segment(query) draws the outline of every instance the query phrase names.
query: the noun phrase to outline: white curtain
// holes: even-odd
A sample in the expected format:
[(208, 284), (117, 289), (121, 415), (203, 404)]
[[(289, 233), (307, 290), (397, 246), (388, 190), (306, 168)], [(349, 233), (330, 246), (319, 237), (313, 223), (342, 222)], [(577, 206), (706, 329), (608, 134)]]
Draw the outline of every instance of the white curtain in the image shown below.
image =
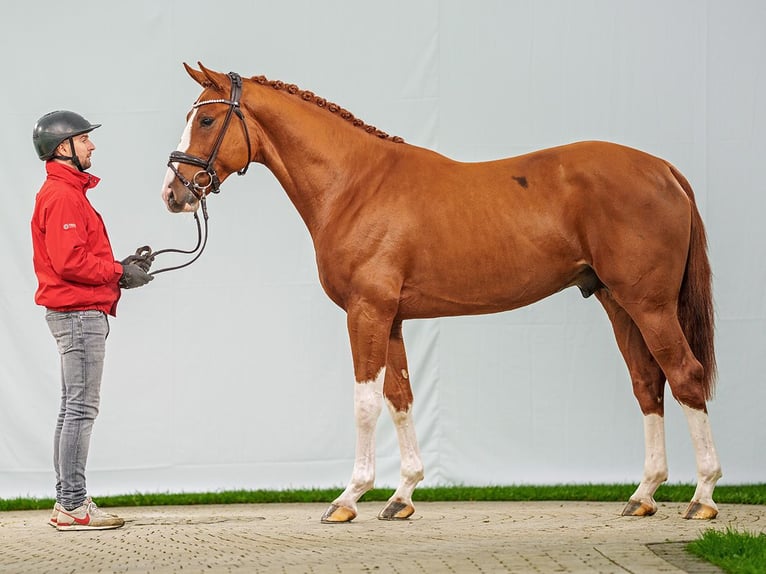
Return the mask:
[[(720, 384), (709, 409), (726, 483), (761, 482), (765, 479), (763, 407), (766, 402), (766, 225), (762, 167), (766, 149), (766, 9), (760, 0), (621, 0), (528, 0), (258, 1), (144, 0), (125, 4), (85, 0), (75, 6), (45, 0), (34, 3), (17, 2), (3, 8), (0, 173), (3, 186), (0, 233), (0, 497), (53, 495), (52, 438), (59, 397), (58, 357), (40, 307), (35, 307), (29, 219), (45, 171), (33, 152), (30, 134), (36, 118), (53, 109), (71, 109), (104, 126), (94, 132), (93, 172), (104, 180), (89, 196), (105, 220), (118, 258), (149, 242), (154, 248), (194, 246), (195, 232), (191, 216), (168, 214), (158, 197), (168, 155), (176, 146), (199, 87), (183, 72), (181, 62), (295, 83), (345, 107), (368, 123), (461, 161), (492, 159), (583, 139), (604, 139), (638, 147), (675, 163), (692, 182), (708, 229), (717, 307)], [(354, 451), (353, 378), (344, 314), (320, 290), (309, 234), (274, 178), (263, 166), (253, 166), (246, 177), (226, 180), (221, 194), (210, 199), (210, 241), (205, 255), (190, 268), (161, 275), (146, 288), (124, 293), (108, 342), (101, 411), (93, 432), (88, 475), (91, 494), (339, 486), (350, 477)], [(638, 481), (643, 470), (642, 420), (606, 317), (597, 302), (569, 290), (527, 308), (498, 315), (410, 322), (404, 330), (414, 387), (416, 424), (430, 485)], [(694, 481), (694, 460), (686, 425), (668, 390), (667, 429), (671, 481)], [(378, 432), (378, 486), (394, 486), (398, 480), (398, 447), (385, 411)]]

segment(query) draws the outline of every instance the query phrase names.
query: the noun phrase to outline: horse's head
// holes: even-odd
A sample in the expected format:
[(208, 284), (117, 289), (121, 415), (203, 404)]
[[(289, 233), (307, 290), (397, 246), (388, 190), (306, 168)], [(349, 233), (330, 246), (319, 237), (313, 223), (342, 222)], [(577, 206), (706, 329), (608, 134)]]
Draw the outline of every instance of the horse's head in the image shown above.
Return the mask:
[[(240, 108), (240, 99), (242, 92), (242, 79), (235, 73), (223, 74), (207, 69), (199, 63), (200, 71), (195, 70), (184, 63), (184, 67), (190, 76), (203, 87), (203, 91), (187, 116), (187, 123), (177, 150), (171, 153), (162, 191), (163, 200), (171, 212), (196, 211), (200, 200), (211, 192), (217, 193), (222, 182), (235, 171), (243, 175), (252, 159), (251, 144), (246, 120)], [(237, 115), (237, 121), (232, 122), (232, 115)]]

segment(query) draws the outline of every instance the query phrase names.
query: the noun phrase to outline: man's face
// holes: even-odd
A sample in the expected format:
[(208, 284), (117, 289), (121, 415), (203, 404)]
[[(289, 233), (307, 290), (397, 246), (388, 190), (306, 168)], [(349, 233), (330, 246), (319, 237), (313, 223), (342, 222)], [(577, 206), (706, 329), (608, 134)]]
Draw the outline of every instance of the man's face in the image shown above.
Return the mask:
[(91, 153), (97, 148), (90, 139), (89, 134), (81, 134), (72, 138), (74, 143), (74, 151), (70, 150), (69, 140), (64, 141), (59, 147), (58, 154), (65, 156), (69, 156), (73, 153), (76, 155), (84, 171), (90, 168), (92, 164), (91, 159)]

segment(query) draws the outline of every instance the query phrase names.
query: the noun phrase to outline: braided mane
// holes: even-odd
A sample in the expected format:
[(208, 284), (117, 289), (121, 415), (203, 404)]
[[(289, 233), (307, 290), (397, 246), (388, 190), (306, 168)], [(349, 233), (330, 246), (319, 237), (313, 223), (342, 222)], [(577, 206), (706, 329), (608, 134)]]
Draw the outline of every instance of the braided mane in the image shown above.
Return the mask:
[(391, 141), (395, 143), (403, 143), (404, 139), (398, 136), (392, 136), (376, 128), (375, 126), (369, 125), (360, 119), (355, 117), (352, 113), (336, 104), (316, 95), (310, 91), (300, 89), (296, 84), (287, 84), (278, 80), (268, 80), (264, 75), (249, 78), (253, 81), (262, 85), (268, 85), (277, 90), (285, 91), (292, 95), (296, 95), (306, 102), (312, 103), (319, 107), (339, 116), (343, 119), (362, 129), (368, 133), (377, 136), (378, 138)]

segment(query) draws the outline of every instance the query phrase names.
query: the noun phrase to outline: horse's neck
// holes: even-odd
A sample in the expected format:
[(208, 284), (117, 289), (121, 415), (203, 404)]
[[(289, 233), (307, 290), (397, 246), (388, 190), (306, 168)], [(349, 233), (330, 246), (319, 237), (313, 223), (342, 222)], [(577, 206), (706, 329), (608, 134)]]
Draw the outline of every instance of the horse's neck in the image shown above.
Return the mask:
[(373, 176), (369, 172), (374, 163), (369, 160), (384, 151), (383, 142), (327, 110), (303, 101), (298, 97), (267, 86), (257, 86), (257, 101), (250, 112), (258, 125), (261, 150), (261, 161), (276, 177), (292, 201), (313, 236), (316, 230), (327, 225), (338, 204), (348, 202), (348, 194), (357, 191), (359, 182)]

